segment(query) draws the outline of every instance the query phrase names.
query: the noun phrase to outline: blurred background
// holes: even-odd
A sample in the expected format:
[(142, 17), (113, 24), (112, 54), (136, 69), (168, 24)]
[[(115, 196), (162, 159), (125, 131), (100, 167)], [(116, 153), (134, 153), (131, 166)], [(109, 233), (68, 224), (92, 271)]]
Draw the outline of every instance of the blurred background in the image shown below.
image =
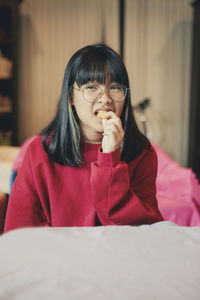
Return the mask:
[[(13, 118), (10, 123), (14, 124), (13, 128), (6, 128), (12, 137), (11, 144), (20, 145), (26, 138), (38, 133), (54, 116), (61, 89), (65, 67), (72, 54), (84, 45), (102, 42), (110, 46), (122, 55), (129, 74), (133, 107), (145, 99), (150, 99), (150, 104), (144, 112), (135, 111), (139, 126), (143, 129), (141, 121), (145, 117), (147, 128), (147, 136), (182, 166), (188, 166), (190, 130), (192, 53), (194, 8), (191, 4), (191, 0), (74, 0), (34, 0), (12, 1), (0, 0), (2, 6), (9, 2), (15, 15), (10, 17), (11, 25), (2, 25), (0, 20), (0, 28), (4, 26), (4, 33), (0, 33), (4, 37), (0, 39), (0, 44), (4, 65), (7, 59), (7, 70), (9, 64), (13, 64), (11, 74), (7, 71), (7, 79), (1, 76), (5, 83), (9, 78), (13, 76), (11, 85), (12, 91), (9, 96), (12, 103)], [(14, 39), (11, 51), (9, 53), (9, 30), (13, 33)], [(5, 19), (5, 10), (0, 17)], [(5, 20), (10, 20), (8, 12)], [(0, 129), (4, 124), (0, 120)], [(2, 93), (5, 100), (6, 93)], [(11, 30), (9, 26), (14, 26)]]

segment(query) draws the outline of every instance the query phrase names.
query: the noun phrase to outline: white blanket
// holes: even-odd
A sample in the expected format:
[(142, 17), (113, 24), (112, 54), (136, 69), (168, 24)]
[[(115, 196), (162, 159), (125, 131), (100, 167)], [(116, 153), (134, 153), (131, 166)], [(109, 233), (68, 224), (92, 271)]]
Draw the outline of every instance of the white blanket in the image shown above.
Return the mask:
[(5, 193), (9, 193), (10, 187), (9, 188), (10, 183), (10, 179), (12, 167), (12, 164), (9, 162), (1, 162), (0, 160), (0, 192)]
[(29, 228), (12, 231), (0, 237), (0, 299), (37, 300), (64, 300), (68, 299), (95, 300), (130, 300), (135, 299), (140, 300), (200, 300), (200, 227), (181, 227), (169, 222), (161, 222), (150, 226), (146, 225), (138, 227), (124, 226), (117, 226), (82, 228)]

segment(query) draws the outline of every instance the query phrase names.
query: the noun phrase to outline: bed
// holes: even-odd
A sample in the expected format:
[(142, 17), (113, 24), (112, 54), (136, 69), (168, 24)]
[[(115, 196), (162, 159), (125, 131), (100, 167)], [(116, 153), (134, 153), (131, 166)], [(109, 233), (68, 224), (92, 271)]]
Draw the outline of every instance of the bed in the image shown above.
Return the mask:
[[(150, 225), (136, 226), (115, 226), (56, 228), (29, 228), (14, 230), (0, 236), (0, 300), (14, 299), (18, 300), (41, 299), (70, 299), (115, 300), (119, 299), (134, 300), (161, 300), (198, 300), (200, 293), (200, 262), (199, 258), (200, 248), (200, 191), (198, 181), (190, 169), (182, 168), (170, 158), (159, 148), (155, 146), (158, 156), (157, 198), (159, 207), (166, 221)], [(9, 178), (13, 163), (12, 159), (8, 161), (0, 160), (0, 186), (4, 192), (9, 192)]]
[(200, 293), (200, 227), (189, 227), (179, 226), (171, 222), (166, 221), (151, 225), (135, 226), (80, 227), (62, 228), (30, 228), (14, 230), (0, 237), (0, 300), (6, 300), (10, 299), (23, 300), (37, 299), (60, 300), (72, 299), (91, 300), (117, 300), (128, 299), (147, 300), (198, 300)]

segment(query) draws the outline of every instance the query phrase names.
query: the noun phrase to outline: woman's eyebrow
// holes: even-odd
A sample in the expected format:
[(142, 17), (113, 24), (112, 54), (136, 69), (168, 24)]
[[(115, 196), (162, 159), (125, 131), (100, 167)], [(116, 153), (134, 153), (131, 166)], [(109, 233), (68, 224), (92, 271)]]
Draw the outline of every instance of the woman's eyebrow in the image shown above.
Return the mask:
[(85, 85), (92, 84), (99, 85), (103, 85), (101, 83), (95, 80), (96, 81), (89, 81), (86, 83), (82, 85)]

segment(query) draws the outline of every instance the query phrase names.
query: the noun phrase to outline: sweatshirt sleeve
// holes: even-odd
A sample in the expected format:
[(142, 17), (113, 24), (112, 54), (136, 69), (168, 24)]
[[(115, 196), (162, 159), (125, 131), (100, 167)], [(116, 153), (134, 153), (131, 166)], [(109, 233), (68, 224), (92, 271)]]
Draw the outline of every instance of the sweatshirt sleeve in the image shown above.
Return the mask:
[(15, 180), (9, 199), (6, 217), (5, 224), (4, 232), (23, 227), (48, 226), (48, 223), (46, 219), (43, 211), (42, 206), (36, 191), (34, 180), (33, 170), (31, 161), (31, 157), (30, 152), (28, 148), (21, 168)]
[(120, 161), (120, 149), (110, 153), (103, 153), (99, 151), (97, 161), (92, 163), (91, 168), (91, 178), (92, 196), (95, 208), (99, 219), (102, 225), (132, 225), (149, 224), (164, 220), (160, 212), (159, 213), (156, 197), (156, 185), (155, 185), (157, 173), (157, 155), (153, 149), (147, 150), (145, 153), (133, 168), (129, 167), (125, 162)]

